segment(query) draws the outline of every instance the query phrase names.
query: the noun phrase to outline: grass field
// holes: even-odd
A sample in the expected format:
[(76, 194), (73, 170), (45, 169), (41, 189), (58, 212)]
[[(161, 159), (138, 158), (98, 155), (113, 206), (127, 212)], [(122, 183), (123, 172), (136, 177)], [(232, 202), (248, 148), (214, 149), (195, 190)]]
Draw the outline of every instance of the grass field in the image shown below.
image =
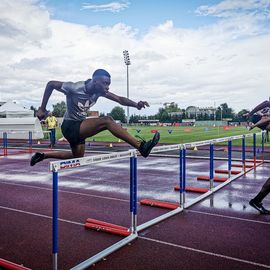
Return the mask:
[[(183, 143), (206, 140), (223, 137), (226, 137), (250, 133), (245, 127), (231, 127), (227, 129), (220, 127), (180, 127), (148, 126), (133, 126), (125, 127), (123, 128), (127, 128), (129, 133), (133, 135), (133, 136), (138, 135), (142, 137), (147, 140), (152, 138), (153, 134), (150, 130), (158, 130), (161, 136), (160, 143), (176, 144)], [(111, 134), (111, 133), (107, 131), (103, 131), (97, 135), (86, 140), (88, 141), (92, 141), (94, 140), (98, 142), (104, 141), (105, 142), (118, 142), (118, 139)], [(61, 130), (57, 128), (57, 139), (62, 138)], [(253, 139), (249, 138), (247, 140), (247, 145), (251, 145)], [(241, 141), (234, 141), (234, 145), (241, 145)], [(259, 132), (261, 131), (258, 129), (253, 129), (252, 133)], [(258, 138), (258, 143), (260, 143), (262, 139)], [(265, 145), (270, 146), (269, 142)]]

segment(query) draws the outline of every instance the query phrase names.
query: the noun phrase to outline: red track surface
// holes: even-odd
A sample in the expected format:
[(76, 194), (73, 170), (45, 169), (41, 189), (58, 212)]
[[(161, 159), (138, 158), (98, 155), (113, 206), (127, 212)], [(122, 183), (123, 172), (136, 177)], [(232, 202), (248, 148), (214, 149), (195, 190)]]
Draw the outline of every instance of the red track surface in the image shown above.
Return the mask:
[[(94, 265), (96, 270), (125, 270), (208, 269), (270, 269), (269, 243), (270, 235), (270, 216), (260, 215), (248, 205), (248, 201), (257, 193), (269, 174), (269, 165), (265, 164), (256, 168), (256, 174), (252, 171), (236, 180), (213, 195), (181, 213), (140, 232), (138, 239)], [(74, 171), (66, 170), (59, 177), (59, 251), (58, 258), (60, 270), (67, 270), (122, 239), (121, 236), (84, 229), (84, 223), (88, 217), (126, 227), (130, 227), (129, 200), (129, 161), (120, 161)], [(1, 157), (0, 188), (0, 258), (2, 258), (35, 270), (52, 270), (51, 203), (52, 199), (51, 180), (47, 160), (30, 169), (29, 164), (29, 155)], [(149, 198), (177, 203), (180, 195), (172, 189), (178, 183), (178, 160), (157, 158), (139, 159), (138, 166), (138, 199)], [(189, 185), (208, 188), (210, 183), (197, 181), (196, 176), (209, 173), (207, 161), (197, 160), (187, 160), (187, 179), (191, 179)], [(142, 224), (170, 210), (138, 205), (138, 223)], [(189, 201), (200, 195), (187, 193), (185, 200)], [(265, 198), (265, 206), (270, 208), (270, 198)], [(220, 168), (223, 162), (215, 162), (215, 168)]]

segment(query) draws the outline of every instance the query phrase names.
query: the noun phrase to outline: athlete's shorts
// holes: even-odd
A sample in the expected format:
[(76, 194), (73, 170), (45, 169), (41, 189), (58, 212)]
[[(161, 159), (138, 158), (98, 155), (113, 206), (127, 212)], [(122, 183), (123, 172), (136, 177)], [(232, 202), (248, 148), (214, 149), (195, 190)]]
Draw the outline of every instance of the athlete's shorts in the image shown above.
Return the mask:
[(71, 147), (81, 144), (85, 144), (85, 139), (81, 139), (80, 136), (80, 126), (82, 122), (83, 121), (65, 120), (64, 120), (61, 126), (62, 133), (63, 135), (67, 140), (70, 144)]
[(255, 115), (252, 115), (251, 121), (254, 125), (255, 124), (259, 121), (261, 120), (262, 116), (257, 114), (253, 114)]

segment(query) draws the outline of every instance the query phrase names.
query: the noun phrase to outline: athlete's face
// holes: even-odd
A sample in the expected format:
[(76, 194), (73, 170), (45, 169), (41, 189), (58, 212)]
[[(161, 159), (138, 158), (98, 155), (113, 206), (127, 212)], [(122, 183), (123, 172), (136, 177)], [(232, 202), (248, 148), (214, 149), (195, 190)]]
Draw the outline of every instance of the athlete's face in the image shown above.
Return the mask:
[(94, 85), (94, 92), (97, 93), (101, 94), (102, 95), (106, 95), (106, 94), (109, 90), (109, 88), (111, 81), (109, 77), (103, 76), (99, 76), (101, 77), (97, 77), (93, 79)]

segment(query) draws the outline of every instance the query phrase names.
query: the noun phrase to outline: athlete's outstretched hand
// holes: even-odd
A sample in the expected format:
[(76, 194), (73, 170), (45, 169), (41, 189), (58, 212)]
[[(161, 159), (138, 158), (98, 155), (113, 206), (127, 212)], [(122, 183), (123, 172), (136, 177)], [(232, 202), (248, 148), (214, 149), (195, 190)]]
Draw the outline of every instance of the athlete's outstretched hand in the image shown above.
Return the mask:
[(46, 109), (45, 111), (40, 108), (39, 108), (36, 114), (36, 116), (37, 116), (39, 120), (41, 120), (45, 118), (47, 114), (47, 113)]
[(149, 106), (148, 102), (144, 101), (139, 101), (137, 104), (137, 109), (140, 110), (143, 108), (148, 107), (149, 107)]

